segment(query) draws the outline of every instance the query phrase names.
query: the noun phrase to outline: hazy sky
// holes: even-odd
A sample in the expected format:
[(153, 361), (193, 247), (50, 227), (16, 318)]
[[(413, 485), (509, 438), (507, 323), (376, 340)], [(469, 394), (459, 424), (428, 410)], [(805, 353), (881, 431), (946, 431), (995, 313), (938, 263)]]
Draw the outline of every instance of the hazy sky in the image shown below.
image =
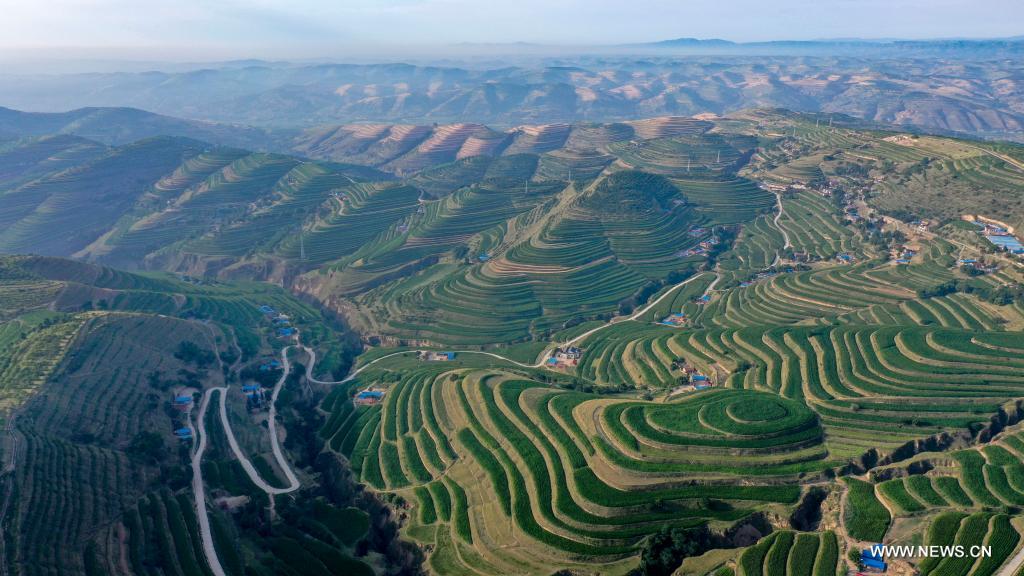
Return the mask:
[(67, 46), (77, 50), (58, 52), (64, 56), (161, 58), (288, 57), (339, 57), (356, 46), (363, 50), (384, 45), (426, 45), (523, 42), (555, 44), (596, 44), (641, 42), (680, 37), (723, 38), (737, 41), (850, 37), (878, 38), (993, 37), (1024, 35), (1024, 0), (247, 0), (0, 0), (0, 48), (3, 52), (50, 53)]

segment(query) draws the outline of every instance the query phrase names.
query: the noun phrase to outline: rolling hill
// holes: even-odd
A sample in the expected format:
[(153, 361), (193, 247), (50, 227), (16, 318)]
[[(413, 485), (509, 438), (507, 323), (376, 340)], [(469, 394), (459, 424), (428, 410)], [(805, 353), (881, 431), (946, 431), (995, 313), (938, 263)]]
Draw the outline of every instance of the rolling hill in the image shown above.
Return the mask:
[[(990, 576), (1019, 549), (1024, 488), (1022, 471), (1024, 279), (1020, 257), (991, 244), (1024, 225), (1024, 154), (1018, 145), (880, 130), (832, 114), (801, 114), (773, 108), (745, 110), (723, 117), (662, 116), (614, 123), (526, 124), (503, 130), (480, 124), (355, 123), (291, 134), (300, 155), (247, 150), (165, 135), (112, 146), (69, 134), (19, 138), (0, 147), (0, 251), (42, 254), (0, 257), (0, 408), (6, 420), (0, 520), (10, 569), (33, 574), (269, 574), (507, 573), (829, 575), (852, 569), (867, 544), (991, 544), (994, 555), (983, 559), (910, 559), (921, 573)], [(47, 531), (44, 517), (66, 528)]]
[[(242, 63), (178, 72), (155, 71), (56, 75), (6, 75), (0, 83), (0, 105), (21, 109), (62, 112), (79, 106), (136, 108), (203, 121), (291, 130), (358, 122), (412, 124), (475, 123), (507, 128), (522, 125), (589, 122), (604, 123), (664, 115), (726, 114), (751, 107), (780, 107), (807, 112), (844, 113), (870, 121), (1019, 140), (1023, 123), (1019, 58), (1022, 42), (858, 42), (834, 43), (797, 42), (763, 45), (761, 55), (751, 55), (727, 45), (705, 46), (697, 54), (685, 55), (686, 48), (649, 46), (549, 58), (520, 58), (517, 65), (492, 68), (475, 63), (439, 65)], [(80, 122), (92, 131), (81, 136), (114, 138), (163, 125), (175, 131), (167, 133), (260, 150), (261, 133), (202, 122), (171, 123), (165, 118), (147, 116), (138, 128), (110, 130), (98, 122), (106, 116), (140, 116), (140, 112), (87, 110), (52, 116), (47, 125), (56, 128)], [(232, 131), (231, 138), (220, 142), (200, 133), (224, 136)]]

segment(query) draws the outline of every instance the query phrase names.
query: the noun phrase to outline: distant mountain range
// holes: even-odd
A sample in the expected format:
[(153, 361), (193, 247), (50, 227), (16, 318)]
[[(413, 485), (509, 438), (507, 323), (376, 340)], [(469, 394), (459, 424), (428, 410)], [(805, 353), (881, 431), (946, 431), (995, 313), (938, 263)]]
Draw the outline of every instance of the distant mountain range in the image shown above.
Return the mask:
[(653, 42), (627, 45), (623, 48), (636, 50), (651, 49), (695, 52), (734, 53), (771, 55), (788, 54), (846, 56), (873, 56), (894, 57), (903, 56), (926, 57), (1006, 57), (1024, 53), (1024, 37), (984, 39), (956, 38), (919, 40), (842, 38), (813, 40), (784, 40), (749, 42), (736, 42), (720, 39), (679, 38)]
[[(873, 57), (822, 56), (672, 55), (672, 50), (693, 47), (747, 50), (753, 45), (717, 40), (676, 39), (648, 45), (635, 56), (601, 55), (552, 57), (519, 66), (488, 67), (397, 64), (331, 64), (233, 63), (216, 68), (177, 72), (137, 72), (0, 76), (0, 105), (26, 110), (72, 112), (43, 119), (24, 119), (41, 126), (35, 133), (74, 132), (109, 143), (124, 143), (141, 133), (174, 134), (262, 150), (266, 130), (295, 130), (321, 126), (365, 122), (409, 124), (478, 123), (506, 129), (525, 124), (623, 121), (659, 115), (725, 114), (747, 108), (778, 107), (807, 112), (843, 113), (874, 122), (920, 127), (926, 130), (1021, 140), (1024, 136), (1024, 58), (991, 59), (1024, 45), (1020, 40), (983, 41), (889, 42), (847, 41), (769, 43), (777, 47), (855, 46), (873, 51)], [(187, 120), (150, 116), (126, 129), (125, 134), (109, 133), (104, 114), (129, 114), (124, 111), (76, 110), (82, 106), (142, 109)], [(915, 47), (941, 48), (966, 57), (920, 57)], [(906, 51), (902, 57), (879, 57), (878, 47)], [(15, 133), (4, 113), (0, 115), (0, 135)]]

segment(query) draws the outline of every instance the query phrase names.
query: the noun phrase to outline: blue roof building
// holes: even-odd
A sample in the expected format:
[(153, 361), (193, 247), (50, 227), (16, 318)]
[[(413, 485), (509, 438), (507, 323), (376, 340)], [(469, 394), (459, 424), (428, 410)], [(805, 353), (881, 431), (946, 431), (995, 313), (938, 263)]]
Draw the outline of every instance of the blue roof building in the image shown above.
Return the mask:
[(862, 558), (862, 562), (867, 569), (877, 570), (884, 573), (887, 569), (887, 563), (883, 561), (872, 558)]
[(356, 404), (371, 405), (379, 403), (384, 398), (384, 392), (376, 390), (365, 390), (356, 394), (354, 401)]

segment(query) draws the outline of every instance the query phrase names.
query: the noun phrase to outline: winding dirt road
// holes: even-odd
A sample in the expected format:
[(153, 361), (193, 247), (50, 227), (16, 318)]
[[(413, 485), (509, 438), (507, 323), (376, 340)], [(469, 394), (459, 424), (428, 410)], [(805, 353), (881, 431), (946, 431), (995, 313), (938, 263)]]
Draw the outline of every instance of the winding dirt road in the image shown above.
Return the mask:
[[(250, 480), (261, 490), (271, 496), (290, 493), (300, 488), (301, 484), (284, 454), (278, 438), (276, 416), (276, 402), (292, 368), (287, 353), (292, 348), (301, 348), (309, 358), (304, 375), (309, 382), (325, 385), (344, 384), (354, 379), (362, 372), (380, 361), (411, 352), (409, 350), (391, 353), (377, 358), (355, 369), (343, 379), (338, 381), (327, 381), (316, 379), (313, 375), (316, 359), (316, 351), (302, 343), (282, 348), (281, 355), (283, 373), (276, 383), (271, 396), (268, 418), (268, 431), (275, 460), (288, 479), (288, 487), (273, 487), (264, 480), (239, 445), (233, 432), (227, 410), (227, 386), (210, 388), (204, 393), (195, 428), (189, 416), (189, 427), (198, 441), (192, 457), (193, 487), (196, 503), (196, 509), (205, 556), (214, 576), (226, 576), (218, 557), (213, 539), (206, 502), (205, 487), (202, 475), (202, 460), (208, 439), (205, 424), (205, 417), (212, 395), (216, 392), (220, 394), (219, 416), (231, 450), (242, 466)], [(563, 345), (572, 345), (605, 328), (626, 321), (636, 321), (676, 290), (704, 276), (701, 272), (673, 286), (663, 294), (630, 316), (613, 320), (577, 336)], [(525, 364), (491, 352), (468, 350), (457, 353), (485, 355), (523, 368), (537, 368), (542, 366), (545, 360), (544, 355), (534, 364)], [(704, 293), (710, 292), (722, 277), (714, 272), (715, 277)]]
[[(192, 456), (192, 468), (193, 476), (192, 481), (201, 538), (205, 556), (209, 567), (214, 576), (227, 576), (219, 560), (214, 543), (206, 502), (204, 482), (202, 476), (202, 458), (206, 448), (207, 440), (205, 425), (205, 415), (213, 392), (219, 391), (223, 394), (228, 390), (224, 386), (207, 389), (203, 396), (198, 416), (198, 435), (194, 430), (193, 434), (198, 440), (197, 444)], [(192, 428), (191, 419), (188, 427)]]
[[(635, 321), (641, 317), (667, 297), (678, 289), (696, 280), (705, 275), (702, 273), (691, 277), (675, 285), (659, 297), (646, 305), (634, 314), (628, 317), (617, 320), (613, 319), (606, 323), (581, 334), (570, 340), (565, 343), (566, 346), (572, 345), (583, 340), (589, 336), (601, 330), (624, 321)], [(718, 273), (714, 273), (715, 278), (704, 293), (710, 292), (719, 281), (721, 277)], [(542, 362), (533, 367), (538, 367), (543, 361)]]
[[(783, 237), (784, 241), (783, 249), (791, 248), (792, 246), (788, 232), (779, 225), (779, 221), (784, 212), (781, 193), (776, 193), (776, 200), (777, 210), (773, 222), (774, 226), (779, 230)], [(772, 265), (773, 266), (777, 266), (781, 259), (781, 255), (778, 251)]]

